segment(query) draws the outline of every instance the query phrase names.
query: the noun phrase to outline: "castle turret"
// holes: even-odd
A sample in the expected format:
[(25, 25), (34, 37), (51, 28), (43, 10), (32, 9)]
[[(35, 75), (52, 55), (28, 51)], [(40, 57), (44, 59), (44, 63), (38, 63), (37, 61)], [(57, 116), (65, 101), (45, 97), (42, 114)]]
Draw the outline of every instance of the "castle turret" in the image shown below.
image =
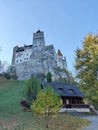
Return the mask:
[(33, 33), (33, 49), (39, 47), (40, 47), (40, 48), (45, 46), (44, 34), (45, 33), (39, 30), (35, 33)]
[(57, 55), (59, 58), (63, 58), (62, 54), (60, 50), (61, 49), (58, 49), (57, 54)]
[(58, 66), (62, 69), (66, 68), (67, 64), (66, 63), (66, 58), (64, 57), (63, 56), (60, 50), (61, 49), (58, 49), (57, 54), (57, 62)]
[(16, 52), (18, 48), (18, 46), (15, 46), (13, 49), (13, 50), (12, 63), (10, 64), (14, 65), (15, 64)]

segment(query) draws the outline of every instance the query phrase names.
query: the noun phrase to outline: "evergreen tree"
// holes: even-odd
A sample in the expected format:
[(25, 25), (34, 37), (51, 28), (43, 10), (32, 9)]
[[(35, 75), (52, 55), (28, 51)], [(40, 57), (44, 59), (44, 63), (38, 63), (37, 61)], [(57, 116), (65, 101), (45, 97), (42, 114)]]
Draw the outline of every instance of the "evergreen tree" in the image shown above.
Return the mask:
[(49, 84), (52, 80), (52, 76), (51, 72), (48, 72), (47, 75), (47, 81)]
[(97, 108), (98, 106), (98, 35), (96, 35), (88, 34), (84, 39), (84, 40), (82, 44), (83, 44), (83, 48), (81, 49), (77, 49), (76, 52), (75, 67), (77, 71), (77, 76), (79, 83), (79, 84), (81, 88), (85, 94), (88, 100), (88, 102), (96, 106)]
[(41, 88), (41, 82), (38, 80), (32, 77), (30, 77), (32, 78), (28, 80), (26, 84), (27, 84), (27, 90), (26, 91), (27, 99), (29, 102), (29, 104), (31, 104), (33, 100), (34, 101), (35, 100), (38, 93), (40, 92)]

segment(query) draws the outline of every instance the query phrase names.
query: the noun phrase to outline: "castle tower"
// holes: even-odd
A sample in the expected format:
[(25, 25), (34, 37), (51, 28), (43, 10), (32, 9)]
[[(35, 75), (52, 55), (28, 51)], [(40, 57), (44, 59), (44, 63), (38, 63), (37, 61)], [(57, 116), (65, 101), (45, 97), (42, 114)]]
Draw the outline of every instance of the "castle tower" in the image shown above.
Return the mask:
[(36, 48), (41, 48), (45, 46), (44, 34), (45, 33), (39, 30), (35, 33), (33, 33), (33, 49)]
[(18, 46), (16, 46), (13, 48), (13, 52), (12, 61), (11, 65), (14, 65), (15, 64), (16, 52), (18, 48)]

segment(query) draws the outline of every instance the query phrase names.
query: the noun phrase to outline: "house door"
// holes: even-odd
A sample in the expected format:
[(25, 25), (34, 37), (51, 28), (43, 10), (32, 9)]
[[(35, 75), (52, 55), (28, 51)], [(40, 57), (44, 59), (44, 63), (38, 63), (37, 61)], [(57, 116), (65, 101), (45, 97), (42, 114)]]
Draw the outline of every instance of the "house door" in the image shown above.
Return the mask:
[(66, 99), (66, 108), (71, 108), (70, 99)]

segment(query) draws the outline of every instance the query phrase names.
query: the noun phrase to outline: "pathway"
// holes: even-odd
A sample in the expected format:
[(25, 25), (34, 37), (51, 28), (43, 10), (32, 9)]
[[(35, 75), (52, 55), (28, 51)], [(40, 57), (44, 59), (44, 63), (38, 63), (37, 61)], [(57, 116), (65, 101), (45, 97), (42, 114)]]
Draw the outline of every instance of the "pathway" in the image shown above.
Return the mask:
[(89, 120), (90, 122), (91, 120), (91, 124), (85, 128), (81, 129), (84, 130), (98, 130), (98, 115), (94, 116), (86, 116), (82, 117)]

